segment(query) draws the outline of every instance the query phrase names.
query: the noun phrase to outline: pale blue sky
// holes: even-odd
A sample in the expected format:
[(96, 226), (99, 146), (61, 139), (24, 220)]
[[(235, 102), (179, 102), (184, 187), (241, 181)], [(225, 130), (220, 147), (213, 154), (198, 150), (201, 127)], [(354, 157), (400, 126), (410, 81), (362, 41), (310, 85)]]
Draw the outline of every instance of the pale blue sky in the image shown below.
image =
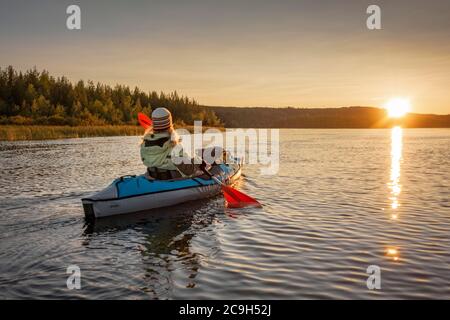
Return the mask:
[[(39, 69), (46, 69), (55, 75), (67, 75), (71, 80), (90, 79), (111, 84), (121, 83), (147, 90), (177, 91), (195, 98), (201, 103), (209, 105), (321, 107), (330, 106), (367, 105), (381, 106), (391, 97), (402, 96), (411, 98), (414, 111), (422, 113), (450, 113), (450, 1), (393, 0), (389, 1), (349, 0), (334, 1), (328, 0), (228, 1), (169, 1), (55, 1), (0, 1), (0, 67), (11, 65), (22, 70), (35, 66)], [(70, 31), (66, 29), (66, 7), (71, 4), (78, 4), (82, 11), (82, 31)], [(382, 30), (370, 31), (366, 28), (366, 9), (369, 4), (379, 4), (382, 10)]]

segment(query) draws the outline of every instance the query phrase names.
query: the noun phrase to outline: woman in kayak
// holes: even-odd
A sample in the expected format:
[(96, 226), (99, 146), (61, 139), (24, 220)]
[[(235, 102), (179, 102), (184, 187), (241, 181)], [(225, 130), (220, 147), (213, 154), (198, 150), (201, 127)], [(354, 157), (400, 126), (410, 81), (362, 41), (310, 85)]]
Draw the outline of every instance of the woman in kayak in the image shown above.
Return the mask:
[[(144, 135), (140, 150), (141, 158), (143, 162), (147, 167), (147, 171), (149, 178), (160, 180), (164, 180), (188, 177), (202, 174), (201, 165), (190, 163), (175, 164), (172, 160), (172, 152), (174, 148), (179, 142), (179, 138), (173, 127), (172, 115), (168, 109), (164, 108), (156, 108), (151, 115), (153, 123), (152, 128), (147, 132)], [(179, 148), (180, 156), (183, 156), (183, 150)]]

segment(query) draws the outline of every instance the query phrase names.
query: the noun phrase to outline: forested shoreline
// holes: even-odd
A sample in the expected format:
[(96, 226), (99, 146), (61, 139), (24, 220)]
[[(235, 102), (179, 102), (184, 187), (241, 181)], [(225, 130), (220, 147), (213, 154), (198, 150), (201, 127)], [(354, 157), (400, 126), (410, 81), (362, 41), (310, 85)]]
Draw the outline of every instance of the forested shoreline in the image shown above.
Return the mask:
[(131, 89), (127, 86), (117, 84), (113, 87), (91, 81), (85, 82), (81, 80), (75, 83), (70, 82), (65, 76), (55, 78), (46, 71), (39, 71), (35, 68), (22, 73), (10, 66), (5, 69), (0, 69), (0, 124), (29, 125), (59, 125), (82, 126), (121, 125), (137, 125), (137, 113), (142, 112), (150, 114), (152, 109), (160, 107), (166, 107), (171, 110), (175, 122), (182, 126), (186, 124), (192, 124), (194, 120), (201, 120), (206, 126), (219, 126), (222, 124), (211, 109), (201, 106), (193, 99), (183, 96), (179, 96), (176, 92), (168, 93), (151, 91), (147, 93), (137, 88)]

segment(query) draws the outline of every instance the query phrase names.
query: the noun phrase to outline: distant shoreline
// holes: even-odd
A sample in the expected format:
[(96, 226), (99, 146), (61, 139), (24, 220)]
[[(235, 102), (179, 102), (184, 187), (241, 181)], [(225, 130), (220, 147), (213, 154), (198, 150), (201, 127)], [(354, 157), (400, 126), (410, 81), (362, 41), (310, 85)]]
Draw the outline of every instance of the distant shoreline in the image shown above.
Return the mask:
[(242, 128), (248, 127), (257, 128), (389, 128), (396, 125), (400, 125), (405, 128), (450, 128), (450, 115), (442, 115), (409, 113), (403, 117), (398, 119), (388, 117), (386, 110), (374, 107), (368, 107), (354, 106), (352, 107), (328, 108), (267, 108), (255, 107), (251, 108), (245, 107), (210, 107), (224, 125), (225, 127)]

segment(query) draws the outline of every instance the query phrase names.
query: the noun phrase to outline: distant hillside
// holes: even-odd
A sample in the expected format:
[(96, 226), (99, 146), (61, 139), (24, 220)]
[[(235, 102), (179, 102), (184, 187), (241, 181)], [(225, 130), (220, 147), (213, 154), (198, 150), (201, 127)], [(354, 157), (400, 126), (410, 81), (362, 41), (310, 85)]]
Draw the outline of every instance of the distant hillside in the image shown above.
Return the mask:
[(415, 128), (428, 127), (432, 128), (445, 127), (450, 127), (450, 115), (409, 114), (400, 120), (387, 119), (387, 112), (383, 109), (370, 107), (316, 108), (272, 108), (252, 107), (248, 108), (240, 107), (210, 107), (225, 126), (225, 127), (258, 128), (382, 128), (389, 127), (395, 124), (400, 124), (405, 127)]

